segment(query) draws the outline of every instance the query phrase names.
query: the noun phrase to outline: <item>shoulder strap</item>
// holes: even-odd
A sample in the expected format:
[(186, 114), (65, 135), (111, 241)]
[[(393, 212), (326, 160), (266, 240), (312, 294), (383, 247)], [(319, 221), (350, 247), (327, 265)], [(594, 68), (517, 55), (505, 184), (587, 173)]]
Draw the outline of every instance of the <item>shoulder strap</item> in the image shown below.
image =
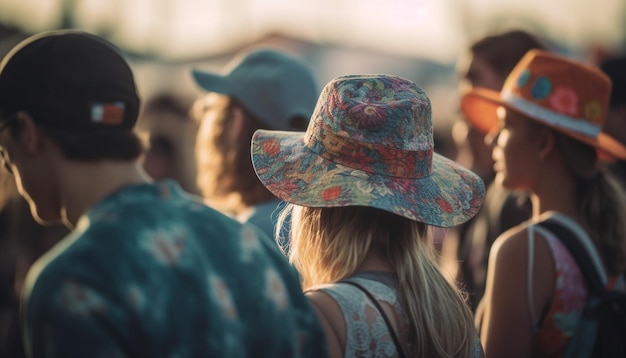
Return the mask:
[(375, 306), (381, 315), (384, 320), (390, 334), (396, 347), (398, 354), (400, 358), (405, 358), (404, 350), (403, 349), (390, 321), (376, 298), (366, 289), (361, 285), (353, 281), (343, 280), (339, 282), (349, 284), (355, 287), (364, 293)]
[(580, 242), (575, 233), (564, 225), (552, 219), (548, 219), (538, 224), (555, 234), (558, 238), (567, 248), (570, 253), (574, 258), (579, 267), (580, 270), (583, 275), (588, 288), (593, 294), (600, 295), (606, 290), (598, 273), (598, 269), (591, 259), (587, 250)]

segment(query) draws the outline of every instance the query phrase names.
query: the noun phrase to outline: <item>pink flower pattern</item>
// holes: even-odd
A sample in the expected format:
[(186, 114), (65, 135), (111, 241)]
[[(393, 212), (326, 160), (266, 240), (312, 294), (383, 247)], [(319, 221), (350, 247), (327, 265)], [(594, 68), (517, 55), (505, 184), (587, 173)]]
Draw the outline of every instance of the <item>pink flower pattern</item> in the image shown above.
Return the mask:
[(574, 259), (564, 245), (557, 237), (550, 235), (546, 239), (553, 255), (556, 267), (556, 283), (552, 303), (544, 319), (540, 330), (537, 336), (538, 342), (537, 349), (540, 354), (554, 355), (559, 352), (563, 352), (568, 341), (578, 322), (588, 295), (582, 275)]
[(560, 87), (555, 89), (551, 96), (549, 98), (550, 107), (555, 111), (559, 113), (571, 116), (577, 117), (579, 116), (578, 103), (578, 97), (575, 91), (569, 88)]

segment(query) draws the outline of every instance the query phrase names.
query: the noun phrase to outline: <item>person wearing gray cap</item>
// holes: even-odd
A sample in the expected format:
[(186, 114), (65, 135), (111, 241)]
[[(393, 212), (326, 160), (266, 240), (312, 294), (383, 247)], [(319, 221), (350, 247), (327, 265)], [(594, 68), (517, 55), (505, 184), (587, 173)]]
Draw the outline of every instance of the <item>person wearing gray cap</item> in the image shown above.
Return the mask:
[(141, 142), (134, 131), (140, 104), (132, 71), (117, 49), (105, 40), (83, 32), (65, 30), (36, 35), (17, 45), (0, 64), (0, 152), (5, 168), (14, 175), (19, 192), (29, 204), (33, 215), (40, 223), (63, 222), (72, 232), (34, 264), (27, 277), (22, 296), (24, 342), (28, 355), (35, 358), (44, 357), (318, 357), (327, 355), (324, 335), (314, 312), (301, 291), (297, 272), (269, 239), (254, 226), (242, 224), (203, 204), (201, 198), (187, 194), (172, 180), (154, 182), (143, 170), (139, 161), (142, 151)]
[[(319, 93), (312, 73), (302, 61), (282, 51), (265, 48), (246, 49), (237, 55), (225, 68), (226, 74), (209, 73), (193, 69), (193, 77), (198, 85), (207, 92), (197, 100), (192, 111), (200, 122), (196, 145), (198, 184), (203, 196), (211, 206), (241, 221), (254, 224), (271, 237), (275, 235), (276, 215), (281, 202), (263, 186), (254, 173), (250, 155), (250, 144), (253, 133), (259, 129), (291, 131), (305, 130), (316, 103)], [(284, 238), (285, 234), (278, 234), (279, 238)]]

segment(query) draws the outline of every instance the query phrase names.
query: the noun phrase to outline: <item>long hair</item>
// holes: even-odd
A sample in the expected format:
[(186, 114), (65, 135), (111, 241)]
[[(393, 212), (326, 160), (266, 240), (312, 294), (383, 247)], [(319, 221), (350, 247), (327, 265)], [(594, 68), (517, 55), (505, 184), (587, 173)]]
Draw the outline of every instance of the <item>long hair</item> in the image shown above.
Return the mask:
[(626, 193), (617, 179), (606, 167), (598, 167), (596, 150), (591, 146), (560, 133), (555, 132), (558, 143), (567, 164), (576, 181), (578, 209), (584, 218), (589, 229), (591, 238), (596, 244), (605, 263), (609, 275), (617, 275), (626, 271)]
[(300, 272), (305, 290), (317, 285), (336, 282), (352, 275), (362, 263), (369, 250), (379, 250), (392, 267), (397, 278), (400, 297), (408, 316), (410, 324), (410, 340), (414, 351), (409, 356), (430, 357), (469, 357), (473, 349), (475, 333), (472, 316), (460, 291), (449, 284), (438, 269), (433, 245), (426, 225), (379, 209), (366, 207), (312, 208), (289, 205), (280, 213), (278, 228), (291, 216), (291, 233), (288, 245), (289, 259)]
[[(204, 198), (219, 209), (229, 211), (237, 211), (232, 207), (238, 205), (251, 206), (269, 200), (274, 197), (261, 183), (254, 172), (250, 152), (250, 142), (254, 132), (264, 126), (254, 117), (229, 96), (212, 93), (195, 103), (192, 115), (201, 122), (196, 145), (198, 184)], [(232, 140), (234, 127), (232, 119), (233, 113), (237, 108), (244, 112), (244, 119), (238, 140)], [(233, 201), (232, 193), (237, 193)]]

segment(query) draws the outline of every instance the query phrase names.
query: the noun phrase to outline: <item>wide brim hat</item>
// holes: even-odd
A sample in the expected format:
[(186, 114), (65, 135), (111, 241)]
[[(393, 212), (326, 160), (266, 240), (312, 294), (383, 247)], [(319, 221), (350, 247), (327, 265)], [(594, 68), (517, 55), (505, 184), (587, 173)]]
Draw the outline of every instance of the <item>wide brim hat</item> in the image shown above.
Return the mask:
[(500, 92), (484, 88), (473, 88), (463, 94), (461, 101), (462, 112), (471, 123), (486, 133), (493, 132), (499, 127), (497, 111), (500, 106), (517, 112), (529, 118), (596, 148), (601, 159), (626, 159), (626, 147), (614, 138), (602, 131), (609, 105), (611, 90), (611, 81), (601, 70), (596, 67), (579, 63), (556, 54), (541, 50), (530, 50), (520, 61), (507, 78)]
[(382, 209), (413, 220), (440, 227), (450, 227), (464, 223), (477, 213), (484, 199), (484, 184), (476, 174), (456, 163), (434, 152), (430, 100), (420, 87), (407, 79), (386, 75), (350, 75), (339, 77), (329, 82), (321, 94), (306, 132), (293, 132), (258, 130), (252, 138), (252, 161), (259, 179), (277, 197), (287, 202), (302, 206), (317, 207), (367, 206)]

